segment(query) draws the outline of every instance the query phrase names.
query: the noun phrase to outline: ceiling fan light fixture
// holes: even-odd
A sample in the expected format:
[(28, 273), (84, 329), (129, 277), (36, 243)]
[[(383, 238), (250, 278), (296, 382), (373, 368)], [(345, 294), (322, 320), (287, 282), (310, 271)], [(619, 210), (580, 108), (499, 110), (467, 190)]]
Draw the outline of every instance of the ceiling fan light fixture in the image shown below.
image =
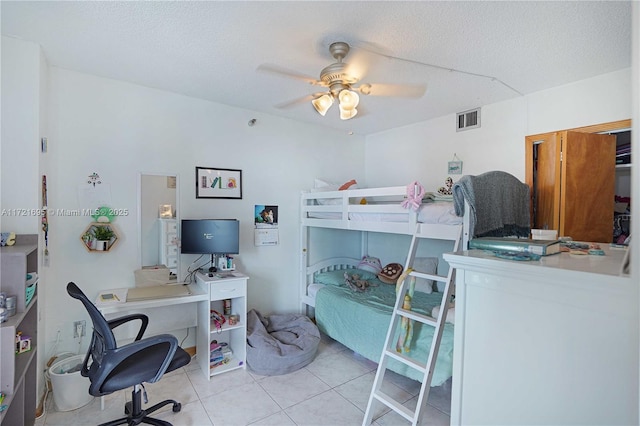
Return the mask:
[(346, 89), (339, 92), (339, 97), (341, 111), (343, 109), (348, 110), (352, 110), (356, 108), (359, 102), (359, 98), (358, 94), (354, 91)]
[(358, 109), (354, 108), (348, 110), (343, 108), (341, 104), (340, 107), (340, 118), (343, 120), (347, 120), (352, 118), (356, 116), (357, 114), (357, 110)]
[(316, 111), (324, 117), (328, 109), (332, 106), (333, 102), (333, 98), (330, 94), (325, 94), (321, 96), (312, 100), (312, 104)]

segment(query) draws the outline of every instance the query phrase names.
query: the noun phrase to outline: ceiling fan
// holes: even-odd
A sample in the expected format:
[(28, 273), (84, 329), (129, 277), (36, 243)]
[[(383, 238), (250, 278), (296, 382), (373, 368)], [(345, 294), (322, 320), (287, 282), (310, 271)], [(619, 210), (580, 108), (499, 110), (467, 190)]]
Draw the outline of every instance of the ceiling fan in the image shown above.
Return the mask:
[(310, 84), (327, 88), (324, 92), (315, 93), (292, 101), (277, 105), (278, 108), (286, 108), (309, 100), (318, 113), (324, 116), (333, 103), (337, 100), (339, 104), (340, 118), (346, 120), (354, 117), (358, 114), (359, 95), (390, 96), (419, 98), (425, 93), (426, 87), (417, 85), (406, 85), (359, 83), (359, 77), (350, 71), (351, 67), (343, 60), (349, 52), (350, 48), (349, 44), (345, 42), (335, 42), (329, 45), (329, 51), (336, 61), (321, 70), (319, 80), (281, 67), (267, 64), (260, 65), (257, 70), (275, 73), (305, 81)]

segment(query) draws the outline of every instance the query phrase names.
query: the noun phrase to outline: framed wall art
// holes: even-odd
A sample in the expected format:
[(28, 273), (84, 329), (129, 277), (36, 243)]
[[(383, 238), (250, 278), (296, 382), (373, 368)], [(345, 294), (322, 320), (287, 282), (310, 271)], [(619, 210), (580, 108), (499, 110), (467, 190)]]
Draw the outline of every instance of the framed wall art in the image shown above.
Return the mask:
[(451, 161), (449, 162), (448, 163), (448, 174), (462, 174), (462, 161)]
[(462, 168), (463, 162), (459, 159), (455, 153), (454, 152), (453, 160), (449, 162), (448, 163), (448, 174), (462, 174)]
[(211, 198), (238, 199), (242, 199), (242, 171), (234, 169), (222, 169), (216, 168), (196, 167), (196, 198)]

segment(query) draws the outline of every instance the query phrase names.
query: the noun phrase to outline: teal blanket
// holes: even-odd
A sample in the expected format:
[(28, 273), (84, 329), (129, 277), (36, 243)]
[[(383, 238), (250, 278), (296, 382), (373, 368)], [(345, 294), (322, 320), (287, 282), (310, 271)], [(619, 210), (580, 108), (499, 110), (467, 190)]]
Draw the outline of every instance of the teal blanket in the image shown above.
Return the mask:
[[(365, 292), (359, 293), (353, 291), (346, 286), (336, 286), (328, 285), (319, 290), (316, 296), (315, 314), (318, 327), (324, 333), (361, 355), (377, 363), (380, 359), (395, 302), (395, 286), (376, 281), (377, 286), (368, 288)], [(453, 343), (453, 324), (445, 324), (431, 386), (438, 386), (445, 382), (452, 375)], [(407, 355), (421, 362), (426, 363), (435, 328), (414, 321), (414, 333), (410, 351)], [(440, 305), (442, 293), (436, 292), (428, 294), (415, 291), (411, 310), (431, 316), (432, 307)], [(399, 374), (421, 382), (424, 378), (421, 373), (394, 359), (389, 359), (388, 368)], [(394, 347), (399, 332), (395, 333), (392, 347)]]

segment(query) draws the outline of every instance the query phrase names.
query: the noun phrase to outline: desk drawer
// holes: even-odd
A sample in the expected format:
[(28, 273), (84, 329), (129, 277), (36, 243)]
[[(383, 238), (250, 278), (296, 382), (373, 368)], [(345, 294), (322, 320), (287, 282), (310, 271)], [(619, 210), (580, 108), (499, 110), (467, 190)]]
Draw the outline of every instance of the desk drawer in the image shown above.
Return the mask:
[(211, 283), (211, 290), (210, 292), (211, 296), (211, 300), (218, 300), (231, 298), (238, 297), (242, 297), (246, 295), (246, 280), (232, 280), (234, 281), (219, 282), (215, 282)]

